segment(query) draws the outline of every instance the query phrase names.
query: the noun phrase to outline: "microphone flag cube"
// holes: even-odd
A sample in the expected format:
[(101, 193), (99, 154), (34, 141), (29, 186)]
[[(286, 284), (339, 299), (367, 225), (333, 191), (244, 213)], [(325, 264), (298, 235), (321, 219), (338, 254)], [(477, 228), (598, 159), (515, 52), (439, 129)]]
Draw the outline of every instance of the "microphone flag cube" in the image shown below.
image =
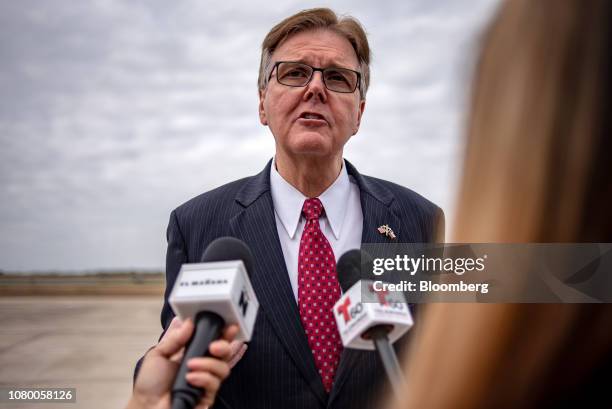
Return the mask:
[(183, 320), (189, 318), (194, 319), (197, 313), (201, 311), (214, 312), (223, 318), (226, 324), (238, 324), (240, 329), (236, 339), (242, 341), (249, 341), (251, 338), (259, 306), (255, 293), (250, 282), (244, 265), (241, 260), (223, 261), (183, 264), (169, 298), (169, 302), (176, 315)]
[[(388, 336), (390, 343), (394, 342), (412, 327), (413, 323), (412, 315), (402, 293), (381, 291), (374, 291), (374, 281), (362, 280), (352, 286), (339, 300), (334, 306), (333, 310), (339, 332), (344, 346), (348, 348), (367, 350), (375, 350), (374, 342), (367, 337), (367, 330), (378, 325), (385, 326), (389, 328)], [(362, 301), (362, 295), (367, 296)]]

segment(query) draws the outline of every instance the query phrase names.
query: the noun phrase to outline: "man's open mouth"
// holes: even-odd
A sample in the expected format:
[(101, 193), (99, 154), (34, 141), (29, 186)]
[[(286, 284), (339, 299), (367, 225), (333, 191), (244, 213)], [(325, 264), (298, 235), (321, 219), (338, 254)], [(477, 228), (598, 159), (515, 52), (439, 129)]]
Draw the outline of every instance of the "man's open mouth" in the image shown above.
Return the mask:
[(299, 116), (299, 120), (300, 119), (317, 120), (326, 121), (325, 117), (322, 115), (317, 113), (311, 112), (304, 112)]

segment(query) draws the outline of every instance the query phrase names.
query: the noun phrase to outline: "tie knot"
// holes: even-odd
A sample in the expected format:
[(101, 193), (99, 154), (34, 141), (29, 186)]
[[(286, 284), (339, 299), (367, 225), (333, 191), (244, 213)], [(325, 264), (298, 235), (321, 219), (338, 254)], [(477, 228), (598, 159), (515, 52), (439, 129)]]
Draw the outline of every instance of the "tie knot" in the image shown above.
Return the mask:
[(311, 198), (305, 200), (303, 206), (302, 211), (307, 220), (311, 220), (319, 218), (323, 211), (323, 206), (321, 202), (318, 198)]

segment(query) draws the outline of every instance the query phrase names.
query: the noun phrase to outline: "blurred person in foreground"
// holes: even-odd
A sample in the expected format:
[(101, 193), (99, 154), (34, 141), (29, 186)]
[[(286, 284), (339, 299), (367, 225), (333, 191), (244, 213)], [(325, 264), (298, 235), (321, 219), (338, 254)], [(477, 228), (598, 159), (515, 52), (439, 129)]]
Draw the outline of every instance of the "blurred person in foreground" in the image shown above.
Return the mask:
[[(612, 242), (612, 162), (609, 157), (612, 152), (611, 117), (612, 91), (612, 2), (605, 0), (514, 0), (504, 3), (485, 36), (475, 78), (464, 169), (452, 242), (548, 243), (559, 242)], [(426, 307), (405, 363), (407, 382), (404, 398), (394, 403), (393, 408), (570, 408), (612, 408), (610, 381), (612, 370), (612, 309), (610, 305), (581, 304), (432, 304)]]
[(364, 111), (370, 76), (370, 50), (365, 32), (357, 20), (346, 16), (339, 18), (332, 10), (323, 8), (302, 11), (285, 19), (271, 29), (263, 41), (259, 77), (259, 118), (262, 125), (268, 126), (275, 140), (275, 154), (260, 174), (233, 182), (203, 194), (180, 206), (172, 212), (167, 233), (168, 240), (165, 303), (161, 315), (162, 327), (166, 329), (173, 316), (168, 297), (183, 263), (197, 262), (210, 242), (221, 236), (234, 236), (247, 243), (254, 255), (254, 266), (249, 275), (261, 306), (252, 338), (244, 355), (220, 389), (218, 404), (233, 408), (351, 408), (372, 407), (386, 380), (381, 363), (374, 351), (344, 350), (331, 309), (341, 295), (336, 270), (336, 260), (349, 250), (361, 247), (361, 243), (432, 242), (443, 238), (443, 213), (439, 207), (411, 190), (392, 183), (360, 174), (343, 156), (344, 146), (359, 129)]
[[(194, 330), (193, 322), (189, 319), (184, 321), (174, 318), (166, 332), (157, 345), (148, 351), (144, 358), (138, 375), (135, 382), (132, 396), (126, 409), (169, 409), (171, 405), (171, 392), (180, 364), (184, 348)], [(235, 324), (224, 328), (223, 339), (212, 342), (209, 349), (211, 356), (189, 359), (188, 366), (190, 371), (185, 377), (192, 385), (205, 389), (205, 393), (196, 409), (205, 409), (213, 404), (221, 383), (230, 374), (230, 365), (229, 361), (232, 354), (232, 348), (230, 344), (238, 332), (238, 328)]]

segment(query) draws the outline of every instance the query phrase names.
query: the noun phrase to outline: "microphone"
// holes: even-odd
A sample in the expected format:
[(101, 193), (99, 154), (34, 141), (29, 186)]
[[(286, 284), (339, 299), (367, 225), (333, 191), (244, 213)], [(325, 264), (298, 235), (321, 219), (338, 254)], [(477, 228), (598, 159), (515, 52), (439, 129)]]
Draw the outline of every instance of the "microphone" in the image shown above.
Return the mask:
[(209, 355), (208, 349), (211, 342), (220, 338), (222, 330), (226, 323), (239, 325), (239, 331), (236, 340), (247, 341), (251, 339), (259, 305), (248, 276), (252, 271), (253, 257), (247, 245), (239, 239), (228, 237), (222, 237), (213, 241), (204, 252), (201, 263), (183, 264), (169, 298), (169, 302), (175, 314), (183, 320), (191, 317), (196, 327), (187, 345), (172, 391), (172, 409), (190, 409), (196, 407), (205, 390), (189, 384), (185, 378), (188, 371), (187, 362), (190, 358)]
[(399, 397), (403, 383), (403, 377), (396, 354), (391, 344), (399, 338), (411, 328), (413, 324), (412, 316), (404, 297), (402, 293), (382, 291), (376, 291), (372, 280), (362, 279), (362, 272), (372, 273), (371, 258), (367, 253), (360, 250), (351, 250), (341, 256), (337, 264), (338, 280), (343, 292), (342, 296), (333, 307), (334, 314), (343, 345), (347, 348), (366, 350), (377, 350), (395, 394)]

